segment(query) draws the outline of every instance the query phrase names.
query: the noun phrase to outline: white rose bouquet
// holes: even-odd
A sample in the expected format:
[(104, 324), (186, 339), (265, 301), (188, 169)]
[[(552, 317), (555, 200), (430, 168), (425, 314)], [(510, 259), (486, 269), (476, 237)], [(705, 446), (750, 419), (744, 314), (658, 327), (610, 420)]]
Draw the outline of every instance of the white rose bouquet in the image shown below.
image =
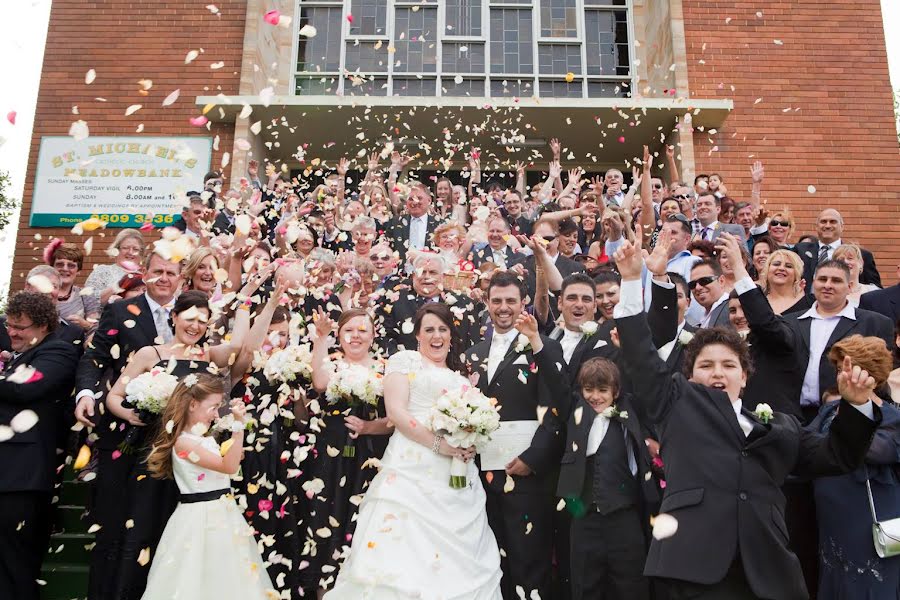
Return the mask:
[(278, 382), (288, 384), (300, 378), (309, 382), (312, 377), (311, 359), (312, 355), (309, 343), (301, 345), (288, 345), (285, 349), (274, 352), (266, 359), (263, 368), (263, 373), (271, 383)]
[[(429, 425), (432, 430), (443, 435), (449, 445), (459, 448), (465, 448), (471, 446), (482, 446), (490, 439), (490, 435), (499, 428), (500, 418), (495, 400), (487, 398), (477, 388), (466, 385), (457, 389), (444, 392), (438, 399), (430, 414)], [(450, 475), (450, 487), (457, 489), (464, 488), (467, 484), (466, 474), (467, 468), (466, 463), (454, 457), (451, 464)]]
[[(383, 396), (383, 375), (376, 370), (360, 365), (349, 365), (340, 361), (337, 372), (330, 379), (325, 394), (327, 400), (332, 403), (344, 400), (353, 409), (364, 405), (377, 407), (379, 398)], [(349, 438), (343, 449), (342, 456), (351, 458), (356, 456), (355, 447)]]
[[(149, 423), (163, 411), (178, 382), (177, 378), (169, 373), (162, 367), (155, 367), (148, 372), (143, 373), (129, 381), (125, 389), (125, 399), (123, 406), (133, 409), (142, 422)], [(142, 428), (131, 425), (126, 433), (125, 438), (119, 446), (121, 453), (130, 454), (134, 451), (134, 445)]]

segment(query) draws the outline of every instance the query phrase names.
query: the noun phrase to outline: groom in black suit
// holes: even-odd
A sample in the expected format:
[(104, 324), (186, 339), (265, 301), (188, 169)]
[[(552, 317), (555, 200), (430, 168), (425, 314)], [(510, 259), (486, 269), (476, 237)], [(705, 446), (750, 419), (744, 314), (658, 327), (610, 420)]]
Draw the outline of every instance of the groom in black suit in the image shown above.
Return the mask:
[[(48, 543), (52, 521), (51, 500), (57, 470), (62, 459), (56, 455), (60, 411), (66, 405), (72, 390), (79, 352), (75, 345), (57, 338), (53, 333), (60, 325), (55, 303), (47, 295), (33, 292), (21, 292), (12, 297), (7, 308), (6, 327), (9, 333), (12, 358), (4, 365), (0, 382), (0, 426), (13, 426), (12, 438), (0, 444), (0, 540), (0, 598), (35, 600), (39, 598), (38, 583), (42, 559)], [(15, 426), (25, 410), (32, 411), (38, 420), (28, 428)], [(29, 366), (35, 373), (27, 376)]]
[(614, 254), (623, 280), (621, 300), (615, 311), (624, 364), (634, 383), (636, 410), (658, 429), (666, 465), (666, 489), (660, 510), (675, 521), (665, 531), (657, 516), (657, 531), (647, 559), (645, 575), (668, 580), (670, 599), (763, 598), (801, 600), (809, 597), (798, 560), (788, 547), (788, 535), (784, 520), (784, 497), (780, 489), (789, 474), (820, 476), (848, 472), (862, 463), (882, 414), (870, 399), (874, 396), (874, 378), (845, 360), (838, 382), (843, 404), (827, 436), (804, 429), (794, 416), (768, 412), (762, 406), (752, 413), (741, 405), (740, 395), (751, 366), (746, 344), (733, 329), (700, 329), (686, 349), (685, 370), (691, 377), (671, 373), (654, 349), (642, 305), (640, 250), (627, 243)]
[[(568, 385), (562, 374), (562, 350), (558, 343), (538, 334), (536, 319), (524, 313), (527, 292), (524, 283), (511, 272), (499, 272), (491, 278), (487, 296), (487, 306), (493, 327), (492, 338), (476, 344), (465, 353), (468, 369), (474, 382), (485, 395), (496, 399), (500, 407), (501, 429), (525, 431), (515, 443), (495, 434), (495, 446), (504, 447), (502, 465), (492, 470), (482, 470), (482, 479), (487, 495), (486, 505), (489, 522), (503, 553), (501, 564), (503, 572), (502, 591), (505, 600), (516, 600), (516, 587), (521, 587), (529, 599), (535, 591), (543, 598), (551, 598), (550, 586), (556, 482), (565, 439), (564, 424), (568, 414)], [(490, 452), (480, 458), (481, 469), (488, 467)]]
[(115, 573), (109, 570), (118, 564), (115, 548), (109, 548), (108, 536), (115, 540), (118, 527), (124, 527), (128, 504), (121, 478), (126, 477), (134, 463), (134, 455), (114, 453), (124, 438), (125, 429), (108, 410), (100, 412), (97, 405), (116, 381), (134, 352), (144, 347), (165, 343), (172, 338), (169, 316), (180, 279), (181, 266), (153, 253), (145, 260), (144, 279), (147, 290), (145, 294), (129, 300), (121, 300), (106, 306), (101, 315), (97, 330), (78, 365), (77, 383), (78, 395), (75, 414), (78, 421), (93, 429), (98, 436), (95, 448), (99, 453), (98, 473), (95, 482), (95, 502), (91, 512), (92, 523), (100, 521), (108, 525), (98, 531), (97, 542), (93, 550), (88, 596), (93, 600), (110, 597), (104, 585), (115, 585)]

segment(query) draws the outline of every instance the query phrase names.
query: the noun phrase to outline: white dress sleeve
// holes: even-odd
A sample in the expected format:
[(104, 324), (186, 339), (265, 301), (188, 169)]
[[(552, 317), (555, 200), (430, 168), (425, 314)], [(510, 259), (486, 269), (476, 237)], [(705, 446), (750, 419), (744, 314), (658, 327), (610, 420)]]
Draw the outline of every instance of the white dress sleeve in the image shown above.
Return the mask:
[(422, 363), (421, 355), (416, 351), (401, 351), (390, 357), (385, 368), (385, 376), (394, 373), (401, 373), (405, 374), (414, 373), (421, 369)]

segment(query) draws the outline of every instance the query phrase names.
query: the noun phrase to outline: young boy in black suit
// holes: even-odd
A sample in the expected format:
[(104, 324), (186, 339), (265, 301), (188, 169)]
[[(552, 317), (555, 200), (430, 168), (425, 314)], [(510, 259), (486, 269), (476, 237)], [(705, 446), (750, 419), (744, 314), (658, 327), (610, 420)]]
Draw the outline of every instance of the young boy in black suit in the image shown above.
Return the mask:
[(564, 498), (573, 517), (570, 530), (572, 596), (574, 600), (600, 599), (623, 600), (641, 600), (650, 598), (649, 580), (642, 575), (648, 546), (648, 515), (646, 496), (655, 504), (657, 493), (649, 472), (651, 461), (637, 416), (631, 408), (628, 396), (620, 396), (620, 373), (615, 363), (597, 356), (582, 364), (577, 380), (576, 404), (568, 423), (566, 451), (563, 457), (557, 493)]

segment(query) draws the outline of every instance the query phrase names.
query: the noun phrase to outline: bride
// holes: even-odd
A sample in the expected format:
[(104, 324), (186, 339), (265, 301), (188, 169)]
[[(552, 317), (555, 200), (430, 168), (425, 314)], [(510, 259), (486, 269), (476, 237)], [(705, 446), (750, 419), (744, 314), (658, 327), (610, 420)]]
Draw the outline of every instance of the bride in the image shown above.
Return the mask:
[[(486, 519), (484, 490), (473, 462), (475, 448), (456, 449), (424, 425), (436, 400), (447, 390), (470, 384), (458, 371), (462, 366), (451, 310), (442, 303), (427, 303), (419, 309), (413, 322), (419, 351), (402, 351), (390, 358), (385, 369), (384, 388), (387, 416), (396, 429), (390, 440), (378, 473), (363, 499), (349, 557), (344, 562), (333, 589), (324, 596), (326, 600), (392, 599), (453, 600), (500, 600), (500, 556), (496, 541)], [(456, 456), (469, 463), (466, 489), (452, 489), (449, 484), (451, 457)]]

